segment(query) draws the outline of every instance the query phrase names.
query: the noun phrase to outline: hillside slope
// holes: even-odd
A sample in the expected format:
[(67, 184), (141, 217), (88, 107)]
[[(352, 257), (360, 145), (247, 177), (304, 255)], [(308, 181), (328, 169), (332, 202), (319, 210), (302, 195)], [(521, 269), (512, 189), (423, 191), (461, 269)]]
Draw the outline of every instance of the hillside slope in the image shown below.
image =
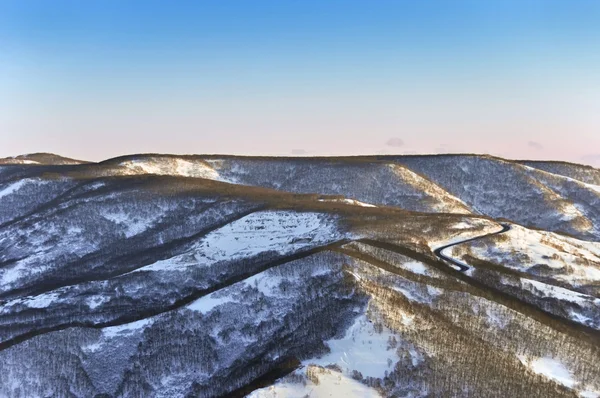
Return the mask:
[(494, 218), (505, 218), (524, 225), (574, 235), (587, 240), (600, 240), (600, 217), (598, 211), (600, 203), (600, 187), (582, 182), (571, 178), (547, 172), (515, 162), (487, 156), (467, 155), (441, 155), (437, 156), (408, 156), (395, 158), (398, 162), (430, 179), (449, 192), (462, 200), (476, 211)]
[[(584, 219), (593, 225), (575, 232), (593, 239), (596, 201), (589, 184), (519, 164), (464, 158), (445, 164), (447, 180), (420, 163), (404, 167), (388, 159), (263, 159), (201, 156), (137, 155), (94, 164), (58, 165), (25, 164), (0, 166), (0, 397), (205, 397), (234, 396), (270, 397), (314, 395), (408, 397), (454, 396), (519, 397), (600, 397), (600, 305), (599, 292), (600, 252), (598, 244), (548, 231), (534, 230), (469, 211), (488, 200), (504, 204), (497, 213), (509, 213), (558, 228), (575, 228)], [(513, 192), (504, 200), (494, 198), (491, 189), (521, 180), (523, 192)], [(476, 184), (509, 168), (506, 181), (480, 189)], [(562, 202), (571, 201), (581, 214), (565, 220)], [(474, 184), (468, 189), (442, 190), (449, 181)], [(464, 267), (439, 257), (439, 249), (451, 244), (444, 252)], [(542, 206), (535, 217), (525, 211)], [(490, 203), (482, 210), (495, 211)], [(475, 176), (478, 167), (484, 177)]]
[(317, 193), (327, 195), (339, 195), (373, 205), (397, 206), (407, 210), (433, 212), (470, 213), (469, 208), (462, 202), (431, 182), (409, 170), (394, 163), (352, 161), (354, 160), (257, 158), (253, 159), (208, 157), (176, 157), (160, 155), (142, 155), (111, 160), (105, 163), (121, 167), (123, 174), (144, 174), (177, 175), (192, 177), (205, 178), (237, 184), (275, 189), (287, 192), (302, 193)]
[(17, 164), (40, 165), (74, 165), (79, 164), (90, 163), (85, 161), (69, 158), (50, 153), (33, 153), (31, 154), (21, 155), (13, 157), (0, 158), (0, 164)]
[(589, 166), (564, 162), (536, 161), (520, 161), (519, 163), (544, 171), (578, 180), (585, 183), (595, 185), (600, 185), (600, 170), (596, 168)]

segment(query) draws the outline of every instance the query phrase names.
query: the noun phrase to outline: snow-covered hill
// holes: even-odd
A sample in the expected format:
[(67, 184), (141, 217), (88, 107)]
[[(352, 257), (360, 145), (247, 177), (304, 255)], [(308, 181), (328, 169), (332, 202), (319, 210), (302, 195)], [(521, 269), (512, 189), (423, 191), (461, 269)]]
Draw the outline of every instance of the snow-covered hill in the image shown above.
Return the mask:
[(269, 188), (288, 192), (303, 193), (316, 193), (328, 195), (341, 195), (347, 198), (374, 205), (398, 206), (408, 210), (434, 212), (469, 213), (470, 209), (461, 201), (426, 179), (395, 163), (383, 162), (358, 162), (350, 160), (343, 161), (326, 159), (298, 159), (258, 158), (252, 159), (224, 157), (176, 157), (164, 155), (142, 155), (111, 160), (105, 163), (119, 168), (119, 174), (148, 174), (171, 175), (204, 178), (236, 184)]
[(288, 192), (338, 195), (372, 205), (394, 206), (413, 211), (448, 213), (481, 214), (495, 218), (505, 218), (524, 225), (570, 234), (589, 240), (600, 240), (600, 171), (594, 168), (558, 162), (516, 162), (487, 156), (465, 155), (335, 158), (257, 158), (206, 156), (175, 157), (171, 155), (137, 155), (106, 161), (106, 165), (116, 166), (112, 173), (133, 174), (163, 174), (205, 178), (237, 184), (275, 189)]
[(73, 159), (61, 156), (50, 153), (33, 153), (31, 154), (21, 155), (13, 157), (1, 158), (0, 160), (0, 164), (14, 164), (16, 165), (20, 164), (25, 165), (74, 165), (88, 163), (88, 162), (80, 160)]
[(583, 182), (571, 166), (567, 170), (477, 156), (309, 159), (245, 158), (219, 156), (134, 155), (98, 163), (50, 162), (51, 155), (0, 165), (0, 397), (207, 397), (230, 396), (273, 397), (334, 396), (429, 397), (433, 396), (546, 397), (600, 396), (600, 250), (597, 225), (599, 202), (591, 171)]
[(398, 162), (430, 179), (449, 192), (462, 200), (477, 212), (495, 218), (505, 218), (520, 224), (557, 232), (566, 233), (590, 240), (600, 240), (600, 187), (557, 174), (554, 174), (519, 163), (492, 157), (471, 155), (440, 155), (438, 156), (410, 156), (395, 158)]

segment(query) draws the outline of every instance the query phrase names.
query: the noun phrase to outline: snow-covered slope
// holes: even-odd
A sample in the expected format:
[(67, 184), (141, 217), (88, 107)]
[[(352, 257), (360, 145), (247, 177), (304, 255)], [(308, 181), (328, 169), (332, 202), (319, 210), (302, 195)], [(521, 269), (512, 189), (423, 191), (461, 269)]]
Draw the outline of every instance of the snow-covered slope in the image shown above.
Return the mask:
[(481, 214), (496, 218), (505, 218), (520, 224), (573, 235), (586, 240), (600, 240), (600, 188), (597, 169), (565, 163), (510, 161), (488, 156), (467, 155), (413, 156), (392, 156), (344, 158), (253, 158), (222, 156), (181, 156), (152, 154), (127, 156), (108, 160), (97, 164), (33, 167), (24, 165), (0, 167), (0, 184), (20, 178), (35, 178), (44, 173), (92, 178), (126, 175), (157, 175), (191, 177), (242, 185), (268, 188), (286, 192), (337, 195), (345, 200), (377, 206), (393, 206), (412, 211), (447, 213)]
[(145, 174), (164, 175), (179, 176), (209, 179), (219, 181), (234, 182), (221, 177), (219, 173), (209, 164), (199, 159), (189, 159), (172, 157), (156, 156), (142, 156), (120, 161), (118, 165), (120, 169), (118, 174), (129, 175), (136, 175)]
[(542, 307), (552, 314), (589, 327), (600, 330), (600, 262), (600, 245), (555, 234), (550, 232), (530, 230), (517, 225), (512, 225), (510, 230), (503, 234), (457, 245), (452, 248), (451, 255), (465, 264), (470, 264), (475, 267), (467, 273), (475, 279), (489, 280), (491, 275), (495, 274), (494, 282), (498, 288), (524, 300)]
[(205, 157), (178, 157), (155, 155), (139, 155), (139, 156), (110, 160), (107, 164), (119, 166), (121, 174), (152, 174), (175, 175), (204, 178), (238, 184), (269, 188), (296, 193), (316, 193), (328, 195), (341, 195), (347, 198), (374, 205), (384, 205), (399, 206), (407, 210), (460, 213), (469, 213), (470, 209), (462, 202), (431, 182), (403, 167), (393, 163), (374, 162), (338, 161), (323, 159), (261, 159)]
[(487, 260), (516, 271), (527, 273), (533, 277), (546, 279), (583, 293), (600, 296), (600, 244), (584, 241), (545, 231), (533, 230), (516, 225), (511, 225), (511, 229), (503, 234), (479, 240), (475, 242), (454, 247), (453, 255), (459, 255), (463, 258), (468, 255)]
[(428, 178), (466, 203), (476, 211), (494, 218), (505, 218), (521, 224), (558, 232), (567, 233), (589, 240), (600, 240), (600, 215), (598, 211), (600, 200), (600, 188), (559, 175), (546, 172), (518, 163), (492, 157), (469, 155), (440, 155), (438, 156), (408, 156), (393, 158), (398, 162)]
[(600, 169), (589, 166), (577, 164), (562, 162), (538, 161), (521, 161), (522, 164), (544, 171), (578, 180), (585, 183), (595, 185), (600, 185)]
[(278, 159), (259, 159), (211, 158), (206, 160), (224, 177), (240, 184), (266, 187), (290, 192), (307, 193), (318, 193), (330, 195), (342, 195), (368, 204), (398, 206), (407, 210), (435, 212), (470, 213), (469, 207), (431, 182), (403, 167), (393, 163), (341, 161), (322, 159), (305, 160), (301, 159), (282, 160)]
[[(439, 158), (424, 158), (404, 167), (391, 158), (303, 159), (244, 158), (211, 156), (133, 155), (96, 164), (0, 164), (0, 397), (209, 397), (232, 396), (273, 397), (335, 396), (432, 397), (587, 397), (600, 395), (599, 351), (600, 327), (600, 247), (595, 243), (597, 207), (594, 184), (522, 164), (479, 157), (457, 157), (440, 164)], [(528, 228), (473, 212), (521, 220), (553, 230), (573, 231), (588, 241)], [(462, 268), (439, 254), (453, 256)], [(438, 166), (422, 165), (430, 159)]]
[(574, 235), (587, 240), (600, 240), (600, 190), (597, 169), (563, 163), (539, 162), (515, 162), (487, 156), (467, 155), (420, 156), (386, 156), (375, 158), (257, 158), (206, 156), (137, 155), (114, 159), (102, 163), (114, 174), (152, 174), (186, 176), (299, 193), (316, 193), (328, 195), (340, 195), (346, 199), (374, 205), (396, 206), (407, 210), (443, 213), (477, 213), (496, 218), (501, 217), (521, 224)]

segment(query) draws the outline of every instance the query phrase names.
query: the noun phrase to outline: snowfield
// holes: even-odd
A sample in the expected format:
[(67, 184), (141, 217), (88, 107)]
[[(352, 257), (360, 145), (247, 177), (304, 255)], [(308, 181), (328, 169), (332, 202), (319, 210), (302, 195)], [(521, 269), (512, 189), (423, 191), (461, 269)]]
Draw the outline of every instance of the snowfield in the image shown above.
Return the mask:
[(389, 343), (390, 339), (397, 336), (387, 328), (380, 332), (376, 331), (371, 320), (363, 315), (356, 318), (353, 324), (348, 328), (344, 337), (340, 339), (328, 340), (326, 344), (330, 350), (329, 354), (319, 358), (306, 361), (307, 365), (315, 364), (324, 367), (331, 365), (338, 365), (346, 376), (351, 376), (354, 371), (360, 372), (365, 377), (383, 377), (385, 372), (392, 370), (396, 360), (396, 354), (394, 350), (390, 350)]
[(325, 244), (341, 238), (334, 219), (328, 216), (316, 213), (304, 213), (280, 211), (271, 211), (254, 213), (209, 234), (195, 248), (202, 257), (214, 262), (248, 257), (261, 252), (276, 251), (282, 254), (310, 245), (316, 245)]
[(536, 373), (541, 374), (562, 384), (570, 388), (574, 386), (575, 382), (572, 377), (572, 375), (565, 366), (561, 363), (553, 359), (549, 358), (538, 358), (533, 360), (530, 364), (532, 370)]
[(202, 238), (185, 253), (167, 260), (160, 261), (133, 271), (134, 272), (177, 271), (188, 267), (203, 266), (220, 262), (238, 260), (255, 256), (261, 253), (276, 252), (283, 255), (317, 245), (324, 245), (342, 239), (343, 235), (337, 231), (335, 219), (318, 213), (303, 213), (280, 211), (267, 211), (254, 213), (214, 231)]

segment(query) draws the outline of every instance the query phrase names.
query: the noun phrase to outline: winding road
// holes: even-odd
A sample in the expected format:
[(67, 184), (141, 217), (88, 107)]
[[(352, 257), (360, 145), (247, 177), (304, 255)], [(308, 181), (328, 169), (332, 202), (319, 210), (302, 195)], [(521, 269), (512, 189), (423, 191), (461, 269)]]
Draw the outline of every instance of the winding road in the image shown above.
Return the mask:
[(434, 254), (441, 259), (459, 267), (459, 272), (464, 272), (470, 269), (470, 267), (461, 262), (450, 257), (444, 254), (443, 251), (448, 248), (454, 246), (477, 240), (504, 233), (510, 230), (511, 226), (507, 224), (500, 223), (502, 229), (498, 231), (483, 235), (478, 236), (464, 240), (444, 245), (434, 250)]

